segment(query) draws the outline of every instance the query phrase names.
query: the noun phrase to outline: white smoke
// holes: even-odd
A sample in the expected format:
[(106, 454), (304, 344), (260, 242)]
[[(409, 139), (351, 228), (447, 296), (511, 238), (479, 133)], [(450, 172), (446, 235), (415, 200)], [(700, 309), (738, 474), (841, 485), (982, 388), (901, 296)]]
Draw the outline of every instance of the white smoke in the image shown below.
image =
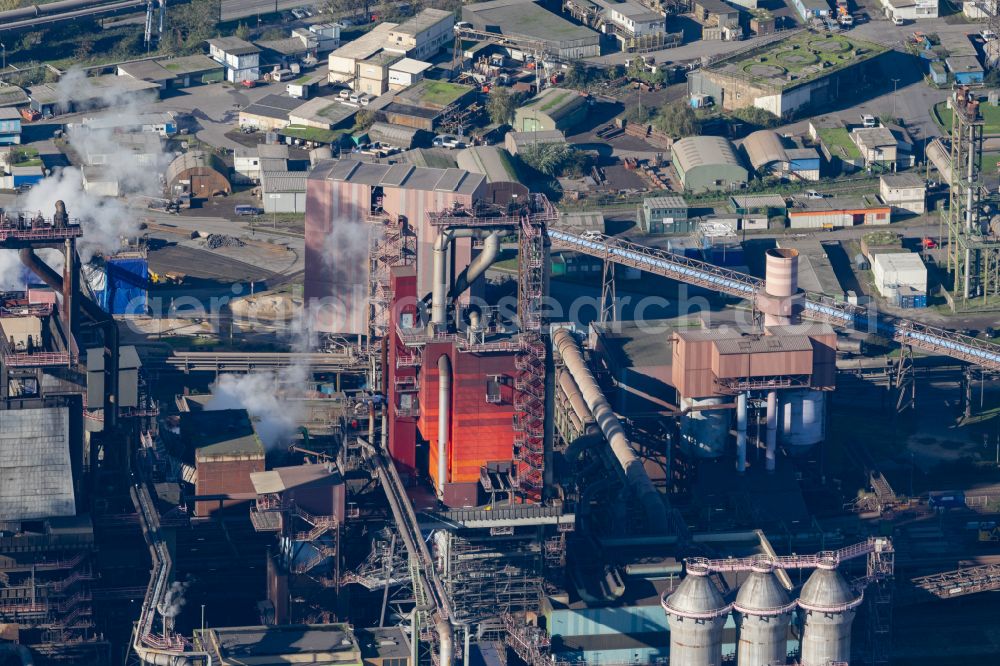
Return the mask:
[[(66, 136), (70, 148), (79, 160), (95, 159), (103, 177), (117, 180), (123, 197), (116, 199), (92, 195), (84, 190), (82, 169), (75, 167), (64, 168), (53, 173), (18, 199), (12, 208), (51, 219), (57, 199), (64, 201), (70, 218), (78, 221), (84, 229), (77, 246), (83, 260), (88, 262), (95, 254), (115, 252), (119, 247), (121, 237), (135, 235), (139, 230), (139, 219), (133, 204), (143, 207), (136, 195), (163, 196), (161, 175), (172, 156), (164, 152), (161, 141), (153, 142), (137, 153), (133, 148), (134, 141), (129, 134), (116, 131), (138, 126), (140, 117), (152, 110), (150, 97), (136, 94), (119, 85), (99, 85), (80, 70), (69, 70), (55, 85), (59, 105), (67, 109), (71, 103), (94, 99), (99, 108), (87, 116), (107, 114), (115, 119), (114, 127), (88, 128), (77, 124), (68, 130)], [(0, 288), (23, 283), (19, 260), (14, 256), (0, 256)]]
[(188, 583), (184, 582), (175, 581), (166, 592), (162, 601), (159, 606), (159, 610), (164, 617), (174, 618), (180, 613), (186, 603), (184, 595), (189, 585)]
[[(41, 282), (39, 278), (21, 263), (17, 252), (13, 250), (0, 250), (0, 291), (9, 290), (24, 290), (28, 284), (36, 284)], [(36, 253), (42, 260), (58, 273), (62, 272), (64, 261), (62, 253), (56, 250), (48, 249), (40, 249)]]
[(320, 326), (325, 330), (340, 332), (363, 329), (367, 323), (369, 258), (372, 244), (382, 230), (353, 216), (335, 219), (322, 247), (322, 257), (328, 269), (332, 290), (329, 298), (318, 304), (313, 304), (313, 316), (322, 322)]
[[(306, 415), (305, 402), (290, 398), (307, 387), (311, 376), (309, 364), (302, 362), (282, 368), (277, 371), (255, 372), (244, 375), (222, 374), (211, 387), (213, 397), (206, 405), (206, 410), (245, 409), (254, 422), (255, 429), (265, 447), (270, 449), (288, 442)], [(308, 315), (304, 315), (295, 322), (291, 331), (293, 351), (305, 353), (315, 348), (314, 330), (308, 324)]]

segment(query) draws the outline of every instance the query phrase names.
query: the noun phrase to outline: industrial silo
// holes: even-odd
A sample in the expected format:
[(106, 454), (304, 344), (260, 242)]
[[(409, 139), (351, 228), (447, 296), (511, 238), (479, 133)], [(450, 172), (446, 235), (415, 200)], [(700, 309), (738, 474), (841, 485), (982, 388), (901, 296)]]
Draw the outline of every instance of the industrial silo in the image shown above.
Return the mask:
[(727, 399), (714, 397), (701, 399), (681, 398), (682, 415), (680, 422), (681, 449), (688, 454), (700, 458), (717, 458), (724, 455), (730, 430), (731, 410), (725, 409), (711, 409), (711, 407), (724, 404)]
[(773, 572), (773, 566), (769, 561), (762, 560), (754, 563), (750, 574), (740, 587), (732, 609), (738, 613), (737, 624), (739, 628), (737, 655), (738, 666), (783, 666), (787, 660), (787, 640), (791, 614), (796, 604), (781, 585)]
[(810, 576), (803, 587), (797, 602), (804, 614), (804, 625), (801, 643), (801, 666), (827, 666), (831, 663), (849, 661), (851, 649), (851, 627), (856, 607), (862, 602), (862, 595), (853, 591), (848, 582), (836, 568), (836, 562), (828, 561), (822, 563)]
[(779, 433), (782, 444), (787, 447), (792, 455), (804, 452), (825, 439), (825, 420), (826, 396), (823, 391), (808, 389), (797, 389), (783, 392), (781, 396), (781, 423)]
[(686, 666), (720, 666), (722, 661), (722, 632), (731, 607), (708, 576), (708, 568), (689, 561), (686, 566), (687, 574), (672, 594), (664, 596), (661, 602), (666, 613), (670, 630), (670, 663)]

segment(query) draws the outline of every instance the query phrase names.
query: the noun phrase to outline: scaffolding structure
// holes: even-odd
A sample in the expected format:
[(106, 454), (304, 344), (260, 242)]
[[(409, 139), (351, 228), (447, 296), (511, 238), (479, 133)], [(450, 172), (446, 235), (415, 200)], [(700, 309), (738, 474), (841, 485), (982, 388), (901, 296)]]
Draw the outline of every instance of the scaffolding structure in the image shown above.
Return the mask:
[(443, 579), (445, 590), (452, 602), (455, 620), (464, 623), (495, 617), (498, 612), (513, 613), (536, 609), (543, 590), (544, 570), (544, 547), (537, 528), (510, 528), (498, 526), (494, 528), (441, 532), (439, 545), (444, 551), (444, 572)]
[(979, 111), (979, 102), (966, 86), (953, 93), (951, 100), (952, 112), (949, 206), (943, 213), (948, 232), (947, 269), (952, 275), (952, 297), (956, 311), (978, 306), (974, 299), (981, 297), (980, 307), (990, 306), (1000, 307), (1000, 247), (999, 228), (990, 222), (988, 211), (992, 204), (982, 181), (983, 163), (984, 120)]
[(413, 263), (416, 256), (416, 238), (405, 217), (393, 218), (385, 214), (370, 217), (367, 222), (377, 226), (371, 237), (371, 247), (369, 253), (369, 293), (368, 328), (370, 339), (380, 339), (389, 332), (389, 319), (388, 314), (392, 298), (390, 283), (391, 267)]

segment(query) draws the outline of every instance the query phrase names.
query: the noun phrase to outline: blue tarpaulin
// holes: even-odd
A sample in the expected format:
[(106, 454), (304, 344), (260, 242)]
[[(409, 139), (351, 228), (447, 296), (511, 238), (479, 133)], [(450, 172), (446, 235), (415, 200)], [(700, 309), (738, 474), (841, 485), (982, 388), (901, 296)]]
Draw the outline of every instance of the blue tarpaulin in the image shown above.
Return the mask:
[(148, 264), (146, 258), (111, 258), (106, 263), (106, 288), (99, 298), (102, 307), (112, 314), (147, 314), (148, 272)]

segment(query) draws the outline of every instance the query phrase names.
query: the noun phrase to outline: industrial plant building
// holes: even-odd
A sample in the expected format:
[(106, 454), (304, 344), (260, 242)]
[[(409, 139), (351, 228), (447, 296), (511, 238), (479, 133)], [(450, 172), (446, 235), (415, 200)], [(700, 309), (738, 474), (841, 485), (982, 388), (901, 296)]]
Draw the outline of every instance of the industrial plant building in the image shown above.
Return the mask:
[[(600, 55), (600, 35), (592, 30), (572, 23), (546, 9), (534, 0), (492, 0), (462, 7), (462, 20), (468, 22), (477, 30), (496, 33), (513, 39), (539, 43), (545, 50), (564, 60), (576, 60)], [(516, 60), (525, 60), (529, 53), (514, 47), (511, 54)]]
[[(838, 35), (801, 31), (781, 40), (719, 60), (692, 73), (688, 80), (689, 97), (708, 96), (723, 109), (732, 111), (748, 107), (760, 108), (783, 119), (811, 108), (818, 108), (838, 100), (855, 86), (877, 74), (877, 58), (886, 51), (883, 46)], [(829, 11), (825, 0), (819, 2)]]
[(759, 130), (746, 137), (741, 147), (753, 169), (762, 176), (772, 176), (785, 180), (803, 180), (818, 181), (820, 177), (821, 158), (816, 148), (805, 148), (771, 130)]
[(517, 108), (515, 112), (514, 127), (517, 132), (552, 131), (558, 130), (564, 132), (576, 126), (586, 114), (587, 106), (587, 98), (578, 91), (554, 87), (549, 87), (527, 102)]

